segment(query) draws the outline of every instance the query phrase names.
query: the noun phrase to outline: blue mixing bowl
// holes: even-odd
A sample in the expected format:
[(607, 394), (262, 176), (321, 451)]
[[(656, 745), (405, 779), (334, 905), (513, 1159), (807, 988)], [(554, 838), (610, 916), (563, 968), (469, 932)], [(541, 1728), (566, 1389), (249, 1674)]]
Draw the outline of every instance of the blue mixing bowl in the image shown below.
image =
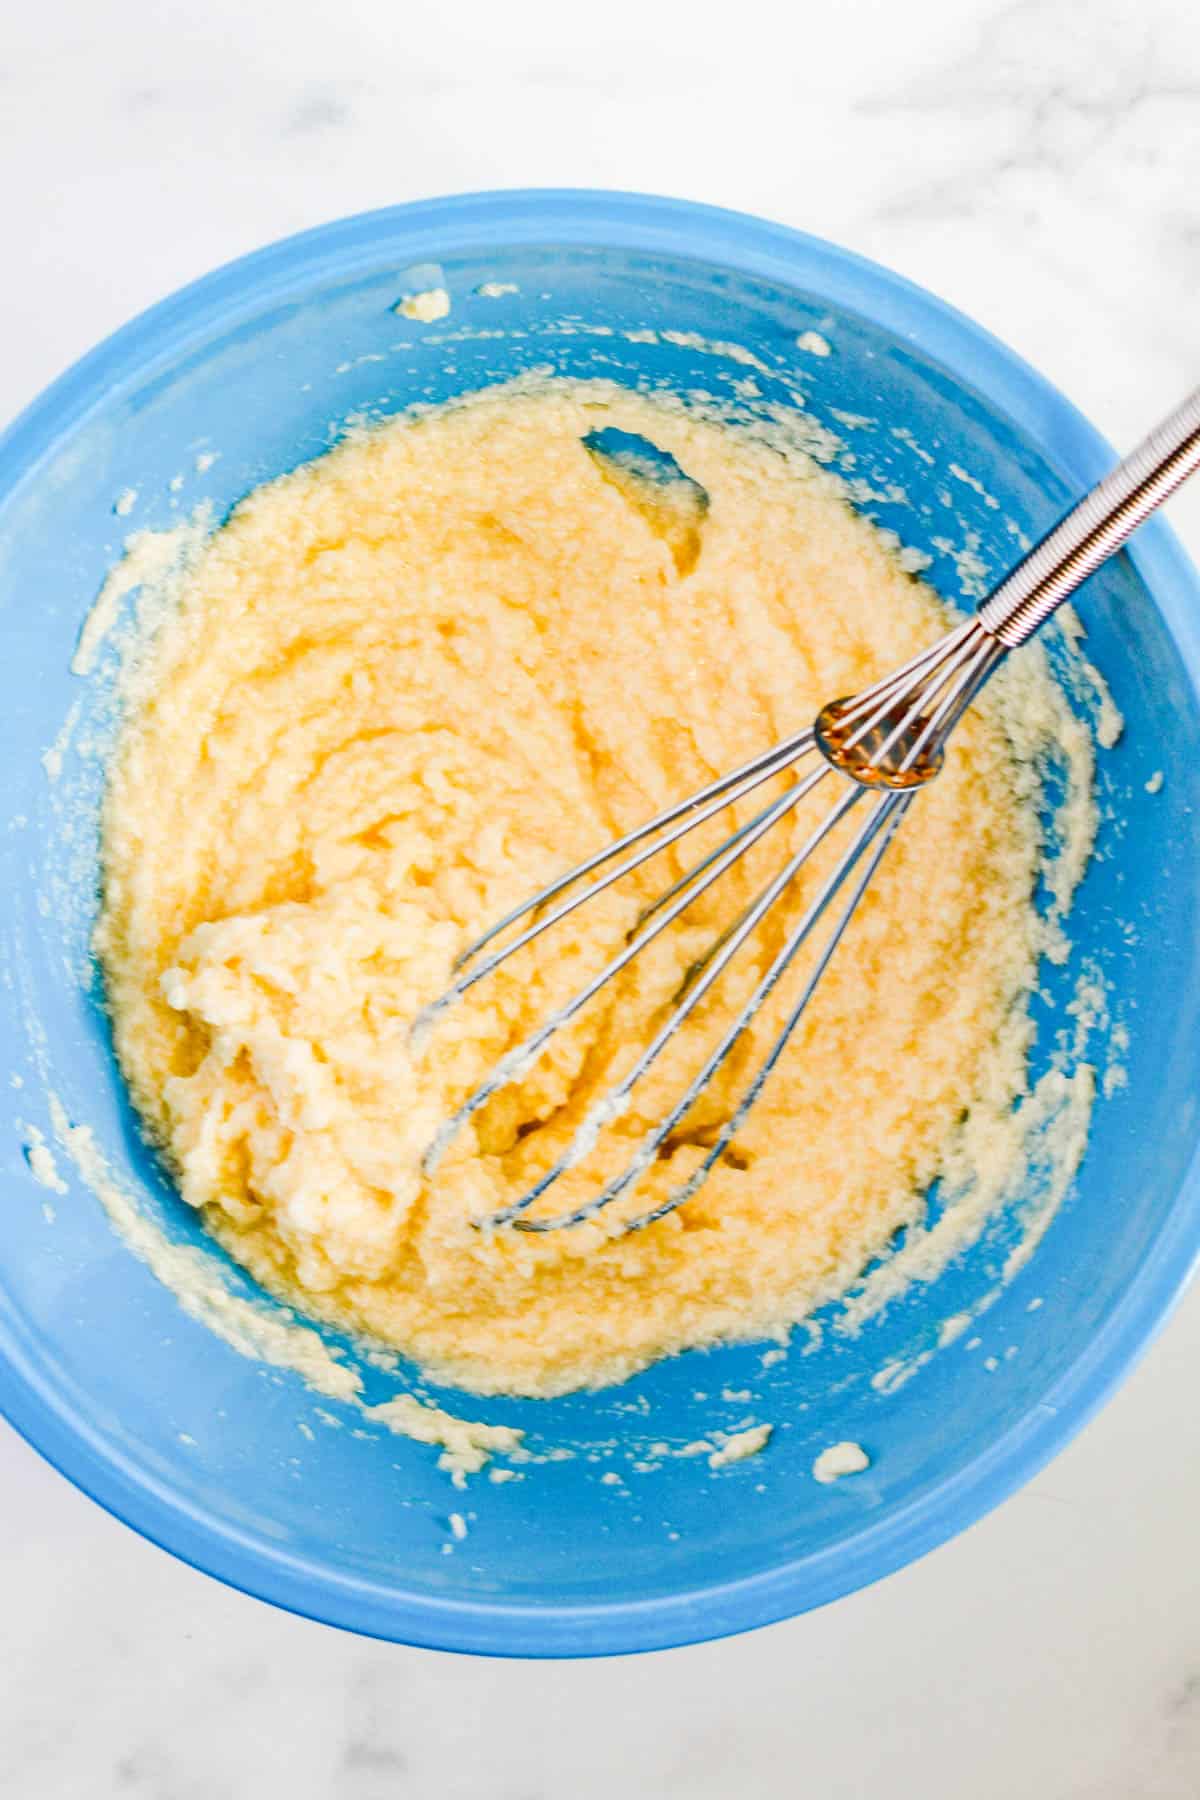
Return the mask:
[[(606, 193), (532, 192), (459, 197), (356, 217), (285, 241), (215, 273), (143, 315), (65, 374), (0, 441), (0, 600), (5, 809), (0, 839), (0, 952), (7, 995), (0, 1061), (10, 1114), (0, 1215), (0, 1407), (33, 1445), (110, 1511), (196, 1566), (280, 1605), (365, 1633), (443, 1648), (534, 1656), (629, 1651), (716, 1637), (811, 1607), (877, 1578), (963, 1528), (1033, 1474), (1084, 1422), (1147, 1343), (1186, 1281), (1200, 1238), (1196, 1156), (1200, 1050), (1200, 596), (1194, 571), (1158, 523), (1083, 596), (1091, 653), (1110, 678), (1128, 729), (1103, 763), (1101, 847), (1078, 896), (1071, 963), (1046, 972), (1035, 1073), (1045, 1066), (1079, 969), (1091, 958), (1129, 1028), (1125, 1086), (1099, 1102), (1080, 1178), (1034, 1256), (966, 1335), (938, 1350), (941, 1322), (989, 1292), (1017, 1225), (1006, 1217), (932, 1286), (914, 1288), (854, 1338), (807, 1335), (765, 1366), (762, 1345), (684, 1355), (615, 1390), (531, 1404), (425, 1391), (465, 1416), (525, 1427), (539, 1461), (502, 1486), (480, 1476), (456, 1493), (430, 1451), (313, 1392), (298, 1374), (246, 1357), (192, 1317), (114, 1230), (98, 1198), (58, 1156), (67, 1191), (50, 1194), (28, 1165), (31, 1126), (49, 1135), (52, 1089), (167, 1239), (201, 1247), (233, 1294), (254, 1299), (254, 1285), (215, 1251), (141, 1143), (123, 1097), (89, 960), (100, 762), (86, 753), (106, 705), (106, 671), (84, 682), (67, 669), (81, 622), (127, 530), (170, 525), (202, 497), (220, 513), (255, 484), (323, 451), (350, 415), (376, 416), (536, 366), (711, 392), (792, 403), (799, 385), (812, 415), (853, 443), (876, 517), (934, 555), (931, 579), (955, 594), (967, 543), (997, 572), (1111, 461), (1109, 448), (1053, 389), (984, 332), (916, 288), (831, 246), (749, 218), (682, 203)], [(776, 1427), (764, 1454), (719, 1470), (661, 1449), (762, 1420)], [(811, 1479), (815, 1454), (844, 1438), (866, 1447), (870, 1470), (827, 1487)], [(402, 293), (444, 282), (454, 301), (450, 317), (424, 326), (393, 311)], [(354, 1343), (340, 1345), (373, 1401), (419, 1379), (377, 1368)], [(747, 347), (757, 367), (712, 352), (711, 339)], [(78, 727), (48, 760), (42, 758), (77, 703)], [(913, 1377), (900, 1386), (870, 1377), (901, 1361)], [(947, 470), (970, 472), (999, 506)]]

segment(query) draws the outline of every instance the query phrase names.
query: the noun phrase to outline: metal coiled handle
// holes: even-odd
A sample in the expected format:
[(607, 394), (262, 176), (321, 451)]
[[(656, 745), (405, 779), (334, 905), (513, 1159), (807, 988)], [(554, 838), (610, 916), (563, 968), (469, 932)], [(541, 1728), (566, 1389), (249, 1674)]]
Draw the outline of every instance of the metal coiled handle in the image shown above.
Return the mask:
[(1199, 388), (1101, 481), (1031, 550), (979, 607), (977, 617), (983, 628), (1007, 648), (1014, 649), (1028, 640), (1089, 575), (1108, 559), (1146, 518), (1200, 466), (1200, 392)]

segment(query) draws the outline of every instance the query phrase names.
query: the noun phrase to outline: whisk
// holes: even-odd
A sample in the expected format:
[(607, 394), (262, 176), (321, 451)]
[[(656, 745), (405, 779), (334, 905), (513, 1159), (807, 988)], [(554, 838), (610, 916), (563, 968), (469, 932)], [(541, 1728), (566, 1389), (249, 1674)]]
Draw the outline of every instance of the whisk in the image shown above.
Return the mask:
[[(521, 1043), (506, 1053), (442, 1126), (424, 1156), (423, 1171), (430, 1177), (456, 1133), (502, 1088), (520, 1081), (558, 1033), (621, 971), (827, 778), (838, 784), (838, 795), (826, 816), (693, 968), (667, 1017), (612, 1089), (590, 1107), (565, 1150), (516, 1200), (475, 1223), (542, 1234), (591, 1221), (634, 1186), (708, 1086), (806, 945), (813, 943), (813, 962), (767, 1054), (694, 1171), (657, 1204), (620, 1222), (612, 1236), (644, 1229), (683, 1204), (697, 1191), (735, 1136), (782, 1055), (918, 789), (938, 774), (950, 732), (1005, 656), (1033, 636), (1058, 608), (1200, 464), (1200, 393), (1198, 389), (1127, 457), (1082, 498), (983, 601), (975, 614), (925, 651), (857, 695), (826, 704), (813, 723), (597, 851), (498, 920), (456, 960), (453, 985), (421, 1013), (412, 1030), (420, 1044), (446, 1011), (519, 951), (655, 856), (774, 777), (796, 770), (796, 781), (696, 863), (643, 911), (616, 955)], [(603, 1131), (627, 1109), (629, 1097), (822, 843), (865, 801), (866, 815), (743, 1005), (676, 1100), (642, 1140), (628, 1163), (583, 1203), (549, 1216), (530, 1211), (556, 1181), (593, 1151)]]

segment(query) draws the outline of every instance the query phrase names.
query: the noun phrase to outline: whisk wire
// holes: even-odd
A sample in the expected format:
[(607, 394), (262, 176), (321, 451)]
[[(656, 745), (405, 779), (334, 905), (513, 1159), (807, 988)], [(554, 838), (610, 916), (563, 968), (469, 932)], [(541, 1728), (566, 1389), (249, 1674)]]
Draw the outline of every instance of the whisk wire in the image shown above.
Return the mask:
[[(821, 950), (784, 1025), (737, 1106), (718, 1131), (717, 1139), (693, 1174), (655, 1207), (622, 1223), (618, 1236), (642, 1229), (677, 1208), (695, 1193), (744, 1121), (797, 1026), (910, 801), (912, 795), (888, 793), (879, 798), (871, 814), (829, 875), (729, 1028), (668, 1113), (644, 1139), (628, 1165), (591, 1199), (572, 1210), (548, 1219), (516, 1217), (517, 1208), (507, 1208), (483, 1222), (488, 1226), (511, 1222), (517, 1230), (541, 1233), (587, 1222), (629, 1189), (656, 1159), (660, 1147), (686, 1115), (762, 1009), (854, 868), (875, 840), (879, 840)], [(862, 789), (847, 795), (835, 812), (839, 818), (861, 797)]]
[(940, 640), (855, 695), (853, 699), (843, 702), (845, 723), (854, 722), (863, 712), (872, 712), (872, 721), (865, 726), (867, 731), (887, 716), (898, 695), (910, 690), (917, 679), (926, 677), (937, 666), (955, 655), (965, 639), (976, 631), (976, 621), (972, 619), (965, 621)]
[(624, 1224), (622, 1236), (643, 1229), (680, 1207), (698, 1191), (745, 1122), (795, 1032), (820, 980), (903, 818), (913, 794), (887, 794), (875, 818), (876, 827), (886, 827), (839, 916), (792, 1009), (734, 1111), (727, 1118), (707, 1154), (692, 1175), (659, 1204)]
[(450, 1143), (473, 1114), (503, 1088), (520, 1079), (537, 1060), (551, 1037), (568, 1023), (610, 981), (669, 926), (762, 837), (803, 800), (828, 771), (823, 763), (797, 784), (790, 787), (761, 814), (753, 830), (735, 834), (705, 873), (633, 936), (611, 960), (564, 1004), (550, 1014), (537, 1030), (501, 1058), (488, 1078), (478, 1086), (444, 1123), (423, 1157), (423, 1172), (432, 1175)]
[(811, 727), (780, 742), (774, 748), (675, 804), (573, 867), (497, 921), (459, 955), (454, 966), (458, 969), (473, 961), (485, 947), (511, 925), (543, 908), (548, 902), (616, 856), (660, 830), (673, 825), (677, 827), (577, 895), (507, 945), (452, 988), (435, 1004), (439, 1009), (489, 973), (516, 950), (711, 817), (732, 805), (805, 754), (815, 744)]
[[(956, 635), (955, 641), (945, 644), (941, 655), (932, 657), (921, 671), (922, 683), (918, 699), (894, 722), (890, 733), (875, 753), (880, 760), (885, 758), (929, 700), (954, 678), (969, 655), (973, 645), (972, 632), (968, 629)], [(847, 740), (847, 748), (856, 748), (876, 729), (891, 718), (896, 706), (896, 693), (889, 689), (858, 723), (856, 729)], [(844, 724), (853, 720), (856, 709), (853, 705), (842, 716)]]
[(704, 872), (728, 847), (749, 835), (765, 818), (772, 803), (768, 804), (686, 869), (671, 885), (644, 906), (635, 919), (634, 929), (638, 928), (660, 911)]
[[(593, 1149), (602, 1128), (624, 1111), (629, 1095), (659, 1057), (773, 905), (827, 835), (862, 796), (862, 789), (850, 789), (812, 832), (802, 846), (764, 888), (723, 935), (717, 952), (711, 955), (700, 978), (690, 987), (644, 1050), (617, 1084), (587, 1111), (570, 1144), (554, 1164), (517, 1200), (490, 1218), (493, 1225), (511, 1222), (537, 1201), (562, 1174), (579, 1163)], [(655, 1135), (654, 1148), (669, 1134), (681, 1112), (671, 1115)]]
[[(891, 731), (875, 754), (878, 761), (885, 764), (900, 744), (905, 746), (898, 767), (904, 773), (916, 766), (926, 747), (938, 744), (977, 691), (979, 676), (990, 668), (1003, 652), (980, 633), (975, 638), (966, 640), (946, 669), (937, 671), (937, 677), (922, 694), (919, 705), (913, 707)], [(931, 701), (937, 701), (930, 711), (925, 711)]]

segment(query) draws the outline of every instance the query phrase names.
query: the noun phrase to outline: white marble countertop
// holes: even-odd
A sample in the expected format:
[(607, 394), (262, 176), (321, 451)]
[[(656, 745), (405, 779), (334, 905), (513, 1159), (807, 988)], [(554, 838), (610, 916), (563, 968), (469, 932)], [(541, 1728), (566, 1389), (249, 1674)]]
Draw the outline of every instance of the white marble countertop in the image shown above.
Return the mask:
[[(0, 415), (8, 416), (95, 339), (184, 280), (263, 241), (335, 215), (426, 194), (497, 185), (607, 185), (671, 192), (753, 210), (834, 238), (904, 271), (981, 319), (1055, 379), (1112, 438), (1126, 445), (1200, 377), (1200, 21), (1190, 0), (926, 0), (742, 5), (719, 16), (669, 0), (611, 0), (586, 11), (544, 1), (405, 8), (387, 0), (212, 0), (190, 7), (151, 0), (56, 0), (6, 11), (0, 89), (6, 268), (0, 288)], [(181, 1566), (103, 1514), (0, 1427), (0, 1792), (27, 1800), (393, 1800), (570, 1800), (875, 1795), (926, 1800), (1193, 1800), (1200, 1791), (1200, 1440), (1192, 1387), (1200, 1370), (1200, 1291), (1194, 1291), (1122, 1393), (1070, 1449), (1001, 1511), (914, 1567), (823, 1612), (723, 1644), (601, 1664), (535, 1666), (444, 1657), (361, 1641), (271, 1610)], [(1173, 506), (1173, 521), (1200, 556), (1200, 493)]]

